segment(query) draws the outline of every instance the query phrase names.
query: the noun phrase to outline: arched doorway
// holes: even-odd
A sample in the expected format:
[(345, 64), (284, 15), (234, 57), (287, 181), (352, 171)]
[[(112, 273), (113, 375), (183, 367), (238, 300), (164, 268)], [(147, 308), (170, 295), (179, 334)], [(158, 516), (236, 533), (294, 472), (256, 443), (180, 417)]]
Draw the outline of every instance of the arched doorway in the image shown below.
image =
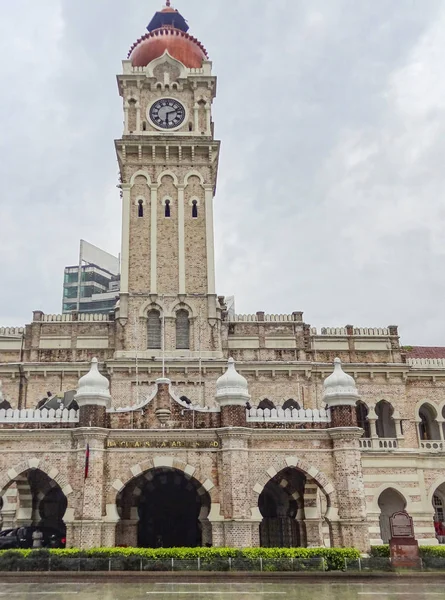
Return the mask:
[(260, 546), (265, 547), (292, 547), (323, 546), (325, 536), (330, 537), (329, 526), (324, 517), (327, 511), (328, 505), (327, 498), (313, 479), (298, 469), (290, 467), (284, 469), (268, 482), (259, 496), (259, 509), (263, 518), (260, 527)]
[(19, 475), (6, 486), (1, 492), (2, 501), (0, 512), (2, 523), (2, 529), (31, 525), (51, 528), (59, 532), (62, 538), (66, 536), (66, 526), (63, 519), (67, 508), (67, 499), (59, 485), (45, 473), (38, 469), (29, 469)]
[(153, 548), (160, 547), (196, 547), (211, 544), (211, 525), (208, 519), (210, 508), (210, 497), (208, 493), (197, 480), (174, 468), (163, 467), (153, 469), (132, 480), (119, 495), (117, 501), (121, 522), (117, 532), (117, 545), (124, 545)]
[(406, 508), (406, 501), (403, 495), (393, 488), (388, 488), (379, 495), (378, 503), (380, 510), (380, 532), (383, 543), (389, 543), (391, 536), (390, 523), (390, 519), (393, 514), (400, 511), (404, 511)]

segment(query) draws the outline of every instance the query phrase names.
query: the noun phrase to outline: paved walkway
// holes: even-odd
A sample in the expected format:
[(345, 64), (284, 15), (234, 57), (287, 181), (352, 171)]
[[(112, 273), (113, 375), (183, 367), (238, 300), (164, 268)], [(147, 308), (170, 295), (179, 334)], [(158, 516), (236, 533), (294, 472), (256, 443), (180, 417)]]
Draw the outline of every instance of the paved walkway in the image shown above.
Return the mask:
[(140, 600), (144, 599), (175, 600), (185, 599), (208, 600), (232, 600), (236, 599), (257, 600), (282, 599), (291, 600), (399, 600), (403, 599), (430, 600), (445, 598), (445, 588), (443, 583), (436, 581), (387, 581), (351, 582), (309, 583), (303, 580), (285, 583), (267, 582), (220, 582), (188, 583), (179, 582), (171, 583), (160, 582), (132, 583), (100, 583), (86, 582), (64, 583), (39, 583), (39, 577), (35, 576), (34, 582), (18, 583), (3, 583), (0, 587), (0, 597), (28, 600), (42, 598), (50, 600)]

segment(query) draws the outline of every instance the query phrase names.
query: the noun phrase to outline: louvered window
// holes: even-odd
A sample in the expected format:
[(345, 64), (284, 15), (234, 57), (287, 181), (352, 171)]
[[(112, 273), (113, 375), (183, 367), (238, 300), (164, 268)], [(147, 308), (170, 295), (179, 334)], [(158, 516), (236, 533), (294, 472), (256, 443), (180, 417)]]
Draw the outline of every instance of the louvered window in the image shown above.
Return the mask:
[(187, 311), (183, 310), (179, 310), (176, 314), (176, 349), (190, 349), (190, 332), (189, 315)]
[(148, 313), (147, 331), (148, 337), (148, 349), (161, 349), (162, 328), (160, 312), (153, 310)]

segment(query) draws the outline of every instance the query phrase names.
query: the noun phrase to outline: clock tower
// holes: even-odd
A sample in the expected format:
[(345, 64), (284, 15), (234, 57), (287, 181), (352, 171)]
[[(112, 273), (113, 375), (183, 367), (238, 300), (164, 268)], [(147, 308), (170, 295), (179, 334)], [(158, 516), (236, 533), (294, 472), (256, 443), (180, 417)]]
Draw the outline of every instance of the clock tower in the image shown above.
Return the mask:
[(123, 72), (118, 77), (119, 92), (123, 100), (124, 118), (123, 136), (116, 143), (120, 174), (123, 214), (120, 303), (116, 315), (118, 326), (118, 356), (130, 358), (136, 351), (139, 357), (158, 358), (164, 346), (166, 358), (221, 357), (221, 310), (215, 290), (213, 203), (216, 186), (220, 143), (214, 139), (212, 104), (216, 94), (216, 78), (212, 73), (212, 64), (203, 45), (188, 33), (189, 28), (183, 16), (168, 4), (153, 17), (147, 28), (148, 32), (135, 42), (123, 64)]

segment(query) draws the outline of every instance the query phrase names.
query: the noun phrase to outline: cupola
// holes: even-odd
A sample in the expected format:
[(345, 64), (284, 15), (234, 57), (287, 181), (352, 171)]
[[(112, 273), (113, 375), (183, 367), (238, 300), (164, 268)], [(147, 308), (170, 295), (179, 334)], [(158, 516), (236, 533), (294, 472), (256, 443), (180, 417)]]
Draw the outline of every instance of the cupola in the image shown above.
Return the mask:
[(246, 403), (251, 399), (248, 391), (248, 384), (246, 379), (242, 375), (238, 373), (235, 367), (235, 362), (233, 358), (229, 358), (226, 372), (217, 380), (216, 387), (216, 399), (220, 406), (236, 406), (236, 405), (245, 407)]
[(85, 375), (79, 379), (77, 392), (74, 398), (79, 406), (80, 407), (88, 405), (101, 406), (109, 407), (111, 400), (109, 389), (109, 380), (101, 374), (98, 369), (98, 362), (97, 358), (92, 358), (90, 371)]
[(331, 426), (335, 428), (340, 427), (357, 427), (356, 403), (360, 398), (354, 379), (349, 375), (343, 371), (341, 360), (337, 357), (334, 361), (334, 371), (324, 382), (323, 400), (331, 411)]
[(203, 61), (208, 58), (205, 48), (198, 40), (187, 33), (189, 27), (183, 16), (171, 6), (170, 0), (167, 0), (166, 5), (162, 10), (157, 12), (147, 27), (148, 33), (141, 37), (131, 48), (128, 57), (131, 61), (133, 67), (145, 67), (154, 60), (160, 57), (166, 52), (189, 68), (201, 68)]

